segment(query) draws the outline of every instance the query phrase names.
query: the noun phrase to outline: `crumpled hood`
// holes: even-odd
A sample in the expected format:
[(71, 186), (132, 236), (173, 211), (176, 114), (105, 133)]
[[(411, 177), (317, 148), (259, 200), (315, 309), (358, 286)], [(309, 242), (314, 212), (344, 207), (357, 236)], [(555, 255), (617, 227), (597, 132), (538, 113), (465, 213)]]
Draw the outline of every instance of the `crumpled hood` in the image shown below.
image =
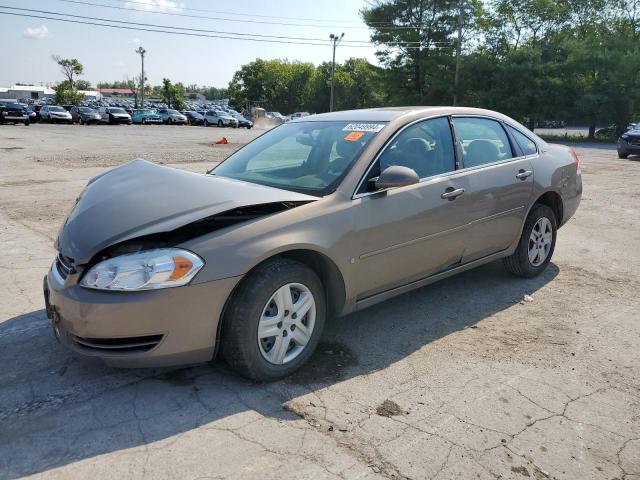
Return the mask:
[(170, 231), (206, 217), (241, 207), (276, 202), (314, 201), (319, 198), (285, 190), (209, 175), (194, 173), (160, 165), (143, 160), (135, 160), (92, 179), (80, 196), (58, 235), (56, 247), (63, 255), (74, 260), (76, 265), (87, 263), (92, 257), (105, 248), (120, 242), (145, 235)]

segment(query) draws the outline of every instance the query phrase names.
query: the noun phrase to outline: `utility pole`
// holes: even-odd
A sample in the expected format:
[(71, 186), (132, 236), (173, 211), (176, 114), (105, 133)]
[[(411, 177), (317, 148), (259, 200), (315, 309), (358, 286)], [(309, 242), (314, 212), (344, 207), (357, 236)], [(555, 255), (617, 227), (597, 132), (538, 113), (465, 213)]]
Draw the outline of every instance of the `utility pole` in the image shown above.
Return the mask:
[(332, 33), (329, 38), (332, 42), (333, 46), (332, 69), (331, 70), (331, 80), (330, 101), (330, 105), (329, 112), (333, 111), (334, 101), (335, 76), (335, 56), (336, 48), (344, 36), (344, 32), (339, 36)]
[(463, 27), (464, 23), (464, 0), (459, 0), (458, 32), (457, 38), (456, 55), (455, 73), (454, 82), (454, 88), (453, 105), (456, 106), (457, 104), (458, 96), (459, 74), (461, 58), (462, 36)]
[(141, 58), (141, 108), (144, 108), (144, 93), (145, 84), (144, 61), (144, 56), (146, 52), (146, 51), (141, 45), (136, 51), (136, 53), (140, 54)]

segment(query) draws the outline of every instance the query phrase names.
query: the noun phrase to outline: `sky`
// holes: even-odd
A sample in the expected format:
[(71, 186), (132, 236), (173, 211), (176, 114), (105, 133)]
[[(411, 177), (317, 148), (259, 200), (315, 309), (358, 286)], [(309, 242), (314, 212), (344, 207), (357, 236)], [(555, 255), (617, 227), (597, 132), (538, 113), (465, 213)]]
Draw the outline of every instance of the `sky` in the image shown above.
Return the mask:
[[(140, 72), (140, 56), (134, 52), (141, 45), (146, 51), (145, 70), (149, 83), (159, 85), (164, 77), (188, 85), (192, 84), (225, 87), (240, 66), (257, 58), (298, 60), (318, 64), (323, 61), (331, 61), (332, 50), (329, 35), (345, 33), (344, 41), (369, 41), (370, 32), (360, 18), (359, 11), (365, 4), (364, 0), (237, 0), (230, 1), (203, 0), (0, 0), (1, 6), (164, 26), (179, 27), (200, 30), (319, 39), (309, 42), (321, 45), (299, 45), (177, 35), (138, 30), (140, 26), (130, 25), (136, 31), (62, 22), (49, 19), (21, 17), (1, 14), (6, 12), (53, 17), (50, 13), (27, 12), (0, 8), (0, 86), (8, 86), (15, 83), (52, 84), (63, 79), (59, 68), (51, 58), (54, 54), (66, 58), (76, 58), (85, 66), (82, 78), (93, 82), (122, 80), (126, 77), (132, 78)], [(340, 62), (351, 57), (363, 57), (375, 64), (375, 49), (370, 45), (359, 48), (344, 42), (336, 50), (336, 61)], [(203, 35), (217, 35), (205, 31)]]

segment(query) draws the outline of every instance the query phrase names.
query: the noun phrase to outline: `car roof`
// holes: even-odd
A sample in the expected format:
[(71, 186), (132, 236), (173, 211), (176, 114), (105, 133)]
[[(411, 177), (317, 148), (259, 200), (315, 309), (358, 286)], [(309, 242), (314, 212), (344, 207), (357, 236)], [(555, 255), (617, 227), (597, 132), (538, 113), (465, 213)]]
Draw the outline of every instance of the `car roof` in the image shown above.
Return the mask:
[(402, 107), (392, 107), (350, 110), (319, 114), (296, 118), (291, 121), (293, 122), (326, 121), (375, 121), (390, 122), (404, 116), (430, 116), (451, 114), (460, 115), (485, 115), (505, 119), (509, 118), (499, 113), (484, 109), (465, 107), (437, 106), (406, 106)]

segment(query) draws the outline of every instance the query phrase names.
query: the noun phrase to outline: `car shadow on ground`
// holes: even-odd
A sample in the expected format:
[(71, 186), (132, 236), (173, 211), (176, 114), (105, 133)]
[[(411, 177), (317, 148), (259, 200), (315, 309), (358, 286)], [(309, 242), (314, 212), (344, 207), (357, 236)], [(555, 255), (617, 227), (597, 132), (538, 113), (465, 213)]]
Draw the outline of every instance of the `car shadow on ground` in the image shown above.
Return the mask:
[(121, 370), (110, 368), (95, 360), (75, 357), (57, 344), (43, 310), (15, 317), (0, 324), (0, 459), (0, 478), (25, 476), (123, 449), (147, 448), (148, 444), (175, 436), (215, 422), (221, 428), (230, 428), (266, 416), (286, 421), (300, 418), (284, 405), (289, 400), (354, 377), (384, 369), (434, 341), (475, 324), (522, 301), (526, 294), (532, 295), (556, 277), (560, 270), (553, 263), (539, 278), (521, 279), (507, 274), (498, 263), (493, 263), (398, 297), (347, 317), (329, 322), (318, 350), (309, 363), (290, 378), (270, 384), (258, 384), (239, 377), (227, 369), (223, 362), (171, 370)]

